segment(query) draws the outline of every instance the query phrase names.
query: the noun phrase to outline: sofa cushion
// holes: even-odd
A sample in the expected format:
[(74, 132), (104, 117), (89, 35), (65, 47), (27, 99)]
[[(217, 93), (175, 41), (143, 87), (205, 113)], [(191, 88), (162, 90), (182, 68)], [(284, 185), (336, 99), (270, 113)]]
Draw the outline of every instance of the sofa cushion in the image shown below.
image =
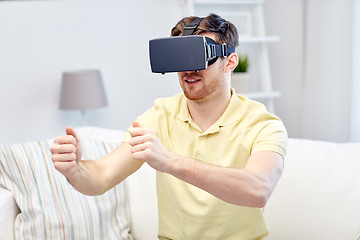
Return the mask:
[[(132, 239), (130, 232), (130, 216), (125, 182), (118, 185), (101, 196), (87, 196), (77, 192), (53, 166), (51, 159), (50, 147), (53, 143), (53, 139), (28, 143), (0, 146), (0, 183), (5, 188), (11, 191), (20, 211), (15, 220), (15, 239)], [(114, 149), (117, 144), (93, 139), (81, 138), (84, 151), (84, 159), (97, 159)]]
[(360, 143), (336, 143), (321, 141), (314, 141), (302, 139), (289, 139), (287, 153), (283, 175), (273, 193), (265, 209), (265, 216), (270, 229), (270, 233), (269, 240), (277, 240), (332, 239), (357, 239), (356, 237), (360, 232), (360, 223), (359, 219), (360, 213)]

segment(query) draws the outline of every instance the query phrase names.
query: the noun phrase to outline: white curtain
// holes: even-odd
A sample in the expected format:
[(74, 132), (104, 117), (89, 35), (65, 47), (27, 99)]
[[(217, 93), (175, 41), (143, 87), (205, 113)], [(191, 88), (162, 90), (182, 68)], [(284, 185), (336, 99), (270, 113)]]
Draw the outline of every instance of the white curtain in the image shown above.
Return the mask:
[[(305, 0), (305, 26), (304, 65), (305, 71), (303, 81), (302, 108), (301, 137), (313, 139), (341, 142), (349, 141), (350, 130), (349, 127), (351, 108), (351, 92), (352, 76), (353, 48), (353, 12), (354, 2), (360, 0)], [(360, 95), (360, 89), (358, 89), (358, 95)], [(357, 109), (359, 105), (352, 107)]]
[(351, 110), (351, 115), (350, 136), (350, 140), (353, 141), (360, 142), (360, 0), (355, 0), (354, 7), (354, 22), (353, 29), (354, 33), (353, 42), (353, 66), (352, 87)]

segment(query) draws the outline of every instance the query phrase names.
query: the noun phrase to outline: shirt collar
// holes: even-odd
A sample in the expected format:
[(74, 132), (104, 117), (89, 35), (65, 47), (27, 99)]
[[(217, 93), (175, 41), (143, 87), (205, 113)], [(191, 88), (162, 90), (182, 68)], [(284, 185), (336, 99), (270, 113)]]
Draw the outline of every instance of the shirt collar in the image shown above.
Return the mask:
[[(217, 122), (216, 122), (208, 129), (203, 133), (205, 134), (214, 133), (219, 131), (220, 127), (230, 125), (235, 122), (240, 120), (241, 118), (242, 108), (242, 104), (244, 100), (244, 97), (242, 96), (237, 95), (234, 89), (232, 87), (231, 92), (231, 96), (229, 104), (224, 112)], [(188, 100), (184, 95), (183, 96), (180, 103), (180, 110), (178, 115), (177, 116), (178, 119), (182, 121), (187, 122), (191, 125), (197, 129), (202, 132), (200, 128), (194, 123), (189, 112), (187, 104)]]

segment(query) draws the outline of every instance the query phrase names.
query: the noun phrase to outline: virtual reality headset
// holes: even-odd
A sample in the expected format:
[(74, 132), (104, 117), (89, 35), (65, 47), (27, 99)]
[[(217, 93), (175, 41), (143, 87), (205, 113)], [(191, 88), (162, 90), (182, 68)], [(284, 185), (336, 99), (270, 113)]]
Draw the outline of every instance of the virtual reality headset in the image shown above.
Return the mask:
[(236, 51), (235, 48), (228, 46), (224, 43), (219, 46), (213, 39), (200, 35), (192, 35), (203, 18), (198, 18), (191, 23), (185, 26), (185, 30), (182, 36), (153, 39), (149, 41), (149, 49), (151, 68), (152, 72), (157, 73), (161, 73), (191, 71), (197, 71), (205, 69), (216, 61), (220, 57), (225, 57)]

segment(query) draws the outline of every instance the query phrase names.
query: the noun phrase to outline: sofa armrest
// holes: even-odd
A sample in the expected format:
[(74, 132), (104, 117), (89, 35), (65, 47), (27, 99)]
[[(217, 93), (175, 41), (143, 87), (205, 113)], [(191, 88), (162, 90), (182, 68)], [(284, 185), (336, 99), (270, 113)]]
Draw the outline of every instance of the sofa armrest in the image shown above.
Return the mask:
[(19, 212), (19, 209), (10, 191), (0, 187), (0, 230), (1, 236), (0, 234), (0, 239), (13, 239), (14, 235), (14, 221), (16, 217), (16, 216)]

